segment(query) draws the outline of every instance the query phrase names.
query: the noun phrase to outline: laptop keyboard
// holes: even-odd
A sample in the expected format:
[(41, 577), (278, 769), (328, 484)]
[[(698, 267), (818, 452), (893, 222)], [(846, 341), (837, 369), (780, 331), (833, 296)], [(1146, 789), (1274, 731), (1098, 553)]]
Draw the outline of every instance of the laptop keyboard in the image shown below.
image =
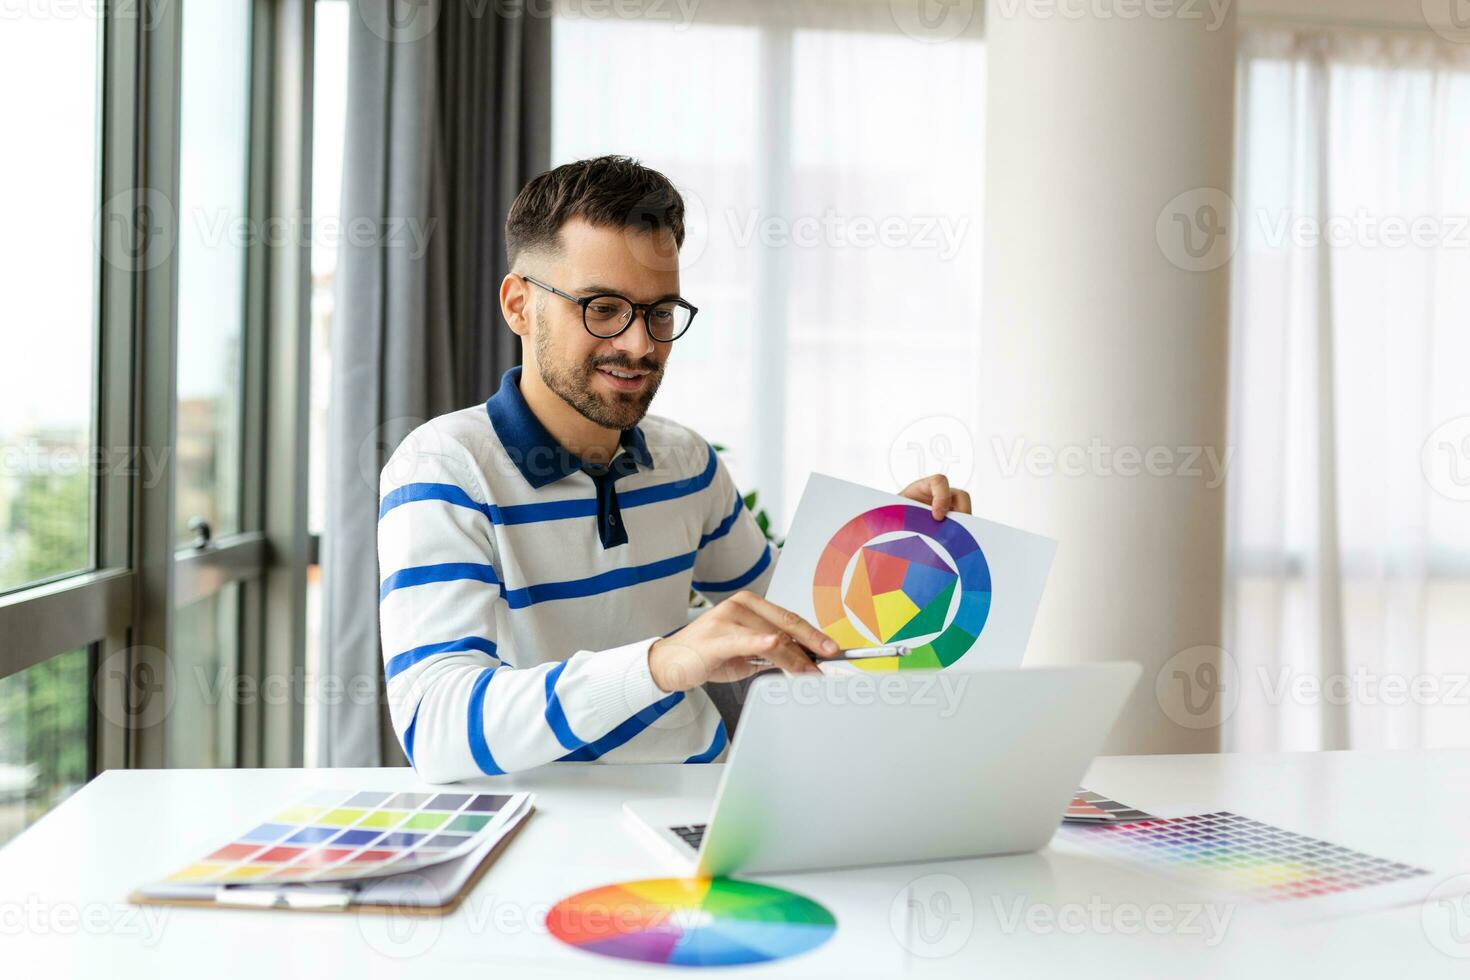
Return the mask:
[(697, 852), (701, 845), (708, 824), (687, 825), (689, 826), (673, 826), (668, 828), (688, 845), (691, 849)]

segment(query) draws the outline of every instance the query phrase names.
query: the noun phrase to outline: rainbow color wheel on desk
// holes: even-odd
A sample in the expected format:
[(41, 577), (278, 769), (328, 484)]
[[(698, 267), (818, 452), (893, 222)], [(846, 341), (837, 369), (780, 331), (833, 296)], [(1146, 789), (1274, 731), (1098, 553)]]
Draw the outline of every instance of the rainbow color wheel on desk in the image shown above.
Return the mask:
[(780, 888), (732, 879), (665, 878), (633, 881), (599, 887), (570, 896), (551, 908), (546, 917), (547, 928), (555, 938), (585, 952), (627, 960), (688, 966), (743, 965), (777, 960), (807, 952), (825, 943), (836, 929), (835, 918), (825, 907), (808, 898)]

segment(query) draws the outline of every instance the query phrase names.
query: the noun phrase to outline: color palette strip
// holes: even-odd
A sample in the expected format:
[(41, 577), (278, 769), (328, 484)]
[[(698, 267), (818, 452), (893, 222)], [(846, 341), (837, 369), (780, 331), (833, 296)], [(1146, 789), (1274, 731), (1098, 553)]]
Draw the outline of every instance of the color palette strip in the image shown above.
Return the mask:
[(726, 878), (706, 879), (667, 878), (634, 881), (600, 887), (574, 895), (556, 904), (546, 915), (547, 928), (554, 937), (584, 952), (620, 959), (685, 966), (727, 966), (768, 962), (801, 954), (824, 944), (835, 931), (835, 919), (825, 907), (796, 893), (766, 885)]
[(232, 884), (268, 882), (346, 880), (400, 873), (462, 856), (473, 850), (500, 827), (499, 815), (516, 813), (526, 794), (430, 793), (379, 791), (323, 790), (281, 811), (166, 879), (171, 882), (198, 884)]
[(1151, 814), (1085, 789), (1080, 789), (1068, 806), (1063, 818), (1065, 822), (1082, 823), (1112, 823), (1133, 821), (1152, 818)]
[(1243, 901), (1277, 902), (1335, 896), (1428, 874), (1428, 870), (1376, 857), (1226, 811), (1174, 818), (1153, 818), (1136, 822), (1064, 826), (1063, 834), (1097, 853), (1176, 878), (1206, 890), (1231, 894)]

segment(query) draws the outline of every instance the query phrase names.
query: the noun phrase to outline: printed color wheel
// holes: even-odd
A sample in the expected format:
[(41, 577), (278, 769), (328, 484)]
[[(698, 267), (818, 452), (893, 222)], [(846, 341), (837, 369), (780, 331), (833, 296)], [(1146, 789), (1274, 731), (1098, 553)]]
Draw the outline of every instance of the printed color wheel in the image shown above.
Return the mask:
[(954, 519), (935, 521), (927, 507), (888, 505), (862, 513), (842, 526), (828, 542), (818, 561), (813, 581), (813, 603), (817, 625), (844, 648), (894, 643), (928, 637), (906, 657), (886, 657), (852, 661), (854, 665), (868, 671), (946, 668), (965, 654), (979, 637), (990, 612), (992, 585), (988, 562), (974, 537)]
[(583, 951), (621, 959), (688, 966), (742, 965), (782, 959), (808, 951), (827, 941), (835, 930), (835, 919), (825, 907), (803, 896), (770, 886), (732, 879), (669, 878), (632, 881), (593, 889), (568, 897), (551, 908), (545, 921), (552, 936)]

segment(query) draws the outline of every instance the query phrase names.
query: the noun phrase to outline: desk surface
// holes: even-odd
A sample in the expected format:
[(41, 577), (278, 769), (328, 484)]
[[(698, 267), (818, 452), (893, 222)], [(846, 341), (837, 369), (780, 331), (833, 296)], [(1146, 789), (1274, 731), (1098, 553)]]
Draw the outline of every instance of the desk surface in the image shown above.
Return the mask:
[[(125, 903), (129, 891), (182, 865), (253, 818), (320, 786), (408, 789), (420, 786), (411, 770), (158, 770), (106, 772), (0, 851), (0, 931), (7, 965), (28, 962), (30, 976), (158, 977), (191, 974), (268, 978), (307, 976), (395, 977), (415, 965), (439, 979), (647, 974), (662, 968), (603, 959), (562, 946), (543, 931), (544, 911), (559, 898), (596, 885), (668, 873), (625, 824), (620, 805), (629, 798), (713, 793), (718, 766), (561, 766), (478, 784), (534, 791), (538, 812), (457, 912), (446, 918), (141, 908)], [(763, 877), (827, 904), (839, 921), (833, 940), (809, 954), (745, 971), (770, 976), (1197, 976), (1324, 975), (1334, 968), (1349, 976), (1464, 976), (1470, 968), (1470, 901), (1454, 922), (1455, 907), (1430, 902), (1286, 927), (1257, 914), (1225, 918), (1229, 908), (1199, 910), (1200, 897), (1054, 845), (1036, 855)], [(1164, 815), (1226, 809), (1436, 871), (1425, 891), (1470, 867), (1470, 751), (1118, 757), (1096, 759), (1086, 786)], [(929, 921), (909, 913), (908, 901), (927, 894)], [(1139, 924), (1153, 909), (1154, 927)]]

